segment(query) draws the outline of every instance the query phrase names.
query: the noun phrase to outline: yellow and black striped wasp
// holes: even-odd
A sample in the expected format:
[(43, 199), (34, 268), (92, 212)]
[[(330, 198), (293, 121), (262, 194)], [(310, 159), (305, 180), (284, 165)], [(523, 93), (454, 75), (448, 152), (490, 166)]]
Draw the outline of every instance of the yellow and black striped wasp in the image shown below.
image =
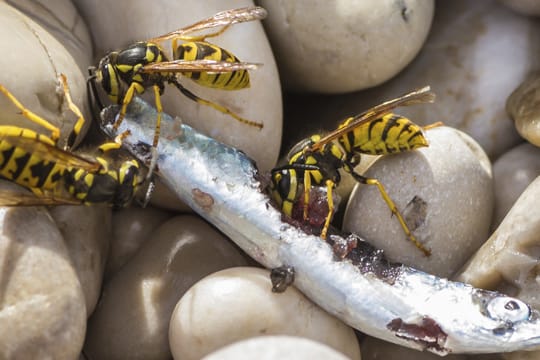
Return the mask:
[(76, 154), (70, 151), (73, 141), (85, 122), (84, 118), (79, 108), (72, 102), (66, 78), (62, 73), (59, 79), (62, 85), (65, 100), (71, 110), (78, 118), (64, 149), (57, 147), (60, 134), (60, 130), (46, 120), (23, 106), (4, 86), (0, 85), (0, 91), (9, 101), (15, 105), (23, 116), (51, 132), (49, 137), (29, 129), (16, 126), (0, 126), (0, 176), (32, 191), (34, 195), (21, 192), (0, 191), (0, 206), (42, 205), (69, 205), (107, 203), (116, 208), (123, 207), (130, 203), (139, 187), (147, 179), (143, 175), (143, 171), (138, 161), (132, 159), (124, 160), (113, 164), (111, 156), (103, 156), (120, 147), (120, 143), (114, 142), (103, 143), (99, 148), (100, 156), (90, 157)]
[[(226, 114), (243, 123), (261, 129), (263, 124), (245, 119), (223, 106), (199, 97), (179, 83), (178, 78), (179, 74), (203, 86), (223, 90), (240, 90), (250, 86), (250, 79), (248, 71), (257, 68), (258, 64), (241, 62), (235, 55), (225, 49), (204, 40), (208, 38), (218, 36), (227, 30), (233, 24), (263, 19), (267, 15), (266, 10), (260, 7), (253, 6), (219, 12), (211, 17), (188, 26), (148, 40), (137, 42), (122, 50), (111, 52), (101, 59), (97, 68), (91, 70), (90, 80), (98, 82), (114, 104), (122, 105), (114, 127), (116, 131), (125, 116), (129, 104), (135, 94), (142, 94), (147, 88), (152, 88), (158, 113), (156, 131), (153, 147), (156, 147), (158, 142), (162, 108), (160, 97), (163, 93), (165, 83), (173, 84), (188, 98), (200, 104), (210, 106), (219, 111)], [(172, 51), (172, 60), (169, 60), (160, 43), (171, 39)], [(194, 34), (215, 28), (221, 29), (201, 35)]]
[(414, 237), (398, 209), (382, 185), (377, 179), (364, 177), (353, 170), (359, 163), (361, 154), (384, 155), (412, 150), (429, 145), (422, 127), (404, 117), (395, 114), (390, 111), (399, 106), (406, 106), (421, 103), (433, 102), (435, 96), (427, 86), (376, 106), (366, 111), (343, 121), (336, 130), (324, 136), (317, 134), (301, 141), (293, 147), (289, 153), (287, 165), (274, 168), (271, 172), (271, 186), (272, 196), (285, 214), (292, 218), (296, 206), (301, 202), (303, 220), (308, 220), (310, 192), (313, 186), (326, 187), (328, 210), (321, 233), (321, 238), (326, 238), (327, 233), (334, 210), (332, 191), (340, 182), (339, 169), (343, 169), (354, 177), (359, 183), (377, 186), (384, 200), (401, 225), (408, 238), (427, 256), (431, 253)]

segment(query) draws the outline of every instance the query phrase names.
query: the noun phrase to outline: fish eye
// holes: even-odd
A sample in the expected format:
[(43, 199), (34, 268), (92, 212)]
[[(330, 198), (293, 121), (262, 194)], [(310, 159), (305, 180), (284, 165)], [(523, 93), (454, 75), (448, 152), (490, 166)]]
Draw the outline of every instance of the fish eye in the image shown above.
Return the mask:
[(531, 314), (531, 310), (529, 306), (522, 301), (515, 298), (503, 296), (499, 296), (490, 300), (486, 307), (489, 317), (493, 319), (505, 321), (517, 322), (529, 319)]

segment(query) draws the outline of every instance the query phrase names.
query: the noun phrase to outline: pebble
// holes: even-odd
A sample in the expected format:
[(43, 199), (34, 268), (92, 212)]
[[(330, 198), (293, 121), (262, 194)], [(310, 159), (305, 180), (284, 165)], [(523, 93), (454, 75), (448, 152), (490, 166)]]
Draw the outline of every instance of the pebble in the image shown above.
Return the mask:
[(350, 359), (330, 347), (315, 341), (304, 338), (292, 336), (260, 336), (240, 341), (224, 347), (202, 358), (202, 360), (249, 360), (253, 359), (266, 360), (311, 360), (315, 359), (338, 360), (345, 360)]
[[(419, 351), (383, 341), (372, 337), (367, 336), (361, 343), (362, 353), (362, 359), (365, 360), (434, 360), (441, 359), (441, 357), (435, 354), (425, 351)], [(468, 359), (466, 355), (453, 355), (451, 354), (444, 357), (444, 359), (453, 360), (466, 360)]]
[(523, 15), (532, 16), (540, 16), (540, 4), (535, 0), (498, 0), (503, 4), (515, 11)]
[(72, 56), (83, 74), (87, 74), (87, 68), (92, 64), (93, 50), (92, 39), (88, 28), (71, 0), (9, 0), (5, 1), (31, 18), (38, 23), (60, 42)]
[(410, 117), (414, 122), (424, 125), (442, 120), (446, 125), (460, 129), (475, 139), (492, 160), (522, 141), (504, 109), (504, 100), (530, 73), (540, 67), (536, 46), (540, 41), (540, 22), (517, 14), (493, 0), (471, 2), (466, 0), (437, 1), (432, 28), (424, 46), (413, 62), (397, 76), (386, 83), (373, 89), (339, 96), (311, 97), (305, 95), (289, 96), (285, 102), (285, 144), (290, 144), (289, 136), (295, 136), (307, 127), (313, 129), (321, 128), (334, 129), (342, 119), (361, 112), (384, 101), (397, 97), (414, 89), (427, 85), (438, 95), (434, 104), (413, 106), (397, 109), (397, 113)]
[(152, 207), (143, 208), (135, 207), (130, 207), (113, 212), (112, 218), (112, 233), (109, 252), (106, 265), (105, 274), (106, 279), (111, 278), (122, 266), (128, 262), (144, 243), (150, 238), (157, 227), (172, 217), (171, 213)]
[[(467, 135), (460, 131), (449, 127), (436, 127), (426, 132), (430, 146), (401, 154), (380, 157), (364, 175), (370, 178), (376, 178), (381, 182), (403, 215), (417, 239), (433, 253), (428, 258), (407, 238), (396, 217), (391, 215), (389, 208), (382, 198), (376, 186), (358, 185), (351, 195), (344, 217), (343, 226), (344, 230), (359, 234), (376, 247), (384, 250), (386, 255), (390, 260), (400, 262), (442, 277), (447, 277), (460, 268), (463, 264), (488, 237), (493, 205), (493, 189), (491, 165), (486, 155), (477, 143)], [(421, 201), (412, 202), (415, 197)]]
[(169, 321), (175, 305), (187, 289), (197, 281), (210, 273), (229, 267), (246, 265), (245, 259), (233, 245), (219, 233), (197, 217), (191, 216), (176, 216), (159, 226), (132, 257), (104, 286), (101, 300), (89, 321), (87, 336), (84, 349), (88, 359), (169, 359), (171, 355), (167, 338), (167, 332)]
[[(85, 76), (72, 55), (60, 42), (37, 23), (7, 3), (0, 2), (0, 41), (6, 50), (0, 60), (0, 67), (10, 71), (3, 71), (0, 77), (0, 83), (15, 95), (21, 103), (32, 111), (61, 129), (61, 137), (59, 144), (63, 145), (77, 118), (67, 107), (62, 94), (58, 92), (58, 77), (60, 73), (66, 74), (73, 102), (78, 105), (86, 118), (90, 120), (88, 108), (86, 104), (86, 85)], [(20, 113), (4, 96), (0, 96), (0, 109), (3, 109), (0, 124), (5, 125), (17, 125), (33, 129), (47, 135), (51, 135), (49, 131), (23, 118)], [(90, 121), (84, 127), (81, 136), (85, 134)], [(70, 42), (64, 38), (65, 43)]]
[(540, 112), (538, 108), (540, 104), (540, 76), (537, 74), (529, 78), (514, 90), (507, 100), (506, 107), (508, 113), (513, 120), (518, 133), (525, 139), (534, 145), (540, 146)]
[(288, 287), (285, 293), (271, 293), (270, 271), (251, 267), (241, 267), (224, 270), (213, 274), (201, 280), (188, 290), (176, 305), (169, 328), (169, 340), (173, 358), (186, 360), (198, 359), (224, 346), (241, 340), (263, 335), (291, 335), (307, 338), (327, 345), (352, 359), (360, 359), (360, 352), (354, 331), (349, 327), (314, 304), (293, 287)]
[[(251, 85), (250, 89), (235, 91), (224, 91), (203, 88), (190, 81), (183, 81), (186, 87), (201, 97), (228, 107), (242, 116), (253, 121), (261, 122), (265, 125), (262, 130), (242, 124), (229, 116), (218, 112), (208, 106), (201, 106), (188, 99), (172, 86), (167, 86), (163, 99), (163, 110), (172, 115), (179, 115), (186, 123), (219, 140), (243, 150), (257, 161), (260, 169), (267, 170), (274, 166), (279, 152), (282, 127), (282, 112), (281, 93), (277, 69), (269, 43), (259, 22), (235, 24), (223, 34), (210, 40), (234, 53), (242, 61), (261, 63), (265, 65), (250, 73)], [(134, 42), (161, 35), (188, 25), (213, 15), (219, 11), (253, 5), (250, 0), (202, 1), (193, 0), (180, 2), (161, 0), (152, 2), (150, 12), (148, 0), (135, 0), (130, 2), (128, 13), (124, 3), (99, 0), (76, 0), (75, 5), (80, 9), (92, 32), (96, 47), (95, 56), (99, 59), (111, 50), (120, 49)], [(153, 102), (153, 96), (149, 90), (150, 98)]]
[(495, 202), (494, 219), (493, 217), (492, 229), (495, 229), (501, 222), (517, 199), (529, 184), (540, 175), (540, 148), (527, 143), (523, 143), (505, 153), (494, 162), (493, 167)]
[(468, 283), (480, 288), (497, 290), (519, 298), (540, 310), (540, 285), (538, 271), (539, 263), (538, 250), (540, 243), (538, 235), (540, 231), (540, 209), (537, 202), (540, 197), (540, 178), (536, 178), (521, 195), (493, 234), (460, 271), (457, 280)]
[(425, 1), (414, 0), (408, 1), (341, 1), (337, 4), (333, 2), (317, 1), (316, 5), (309, 1), (287, 1), (259, 0), (258, 3), (269, 11), (269, 15), (264, 24), (276, 55), (283, 84), (288, 90), (327, 93), (344, 93), (368, 88), (381, 84), (394, 76), (410, 63), (420, 50), (429, 32), (434, 10), (434, 1), (429, 0)]
[[(83, 345), (86, 325), (86, 313), (85, 300), (78, 277), (70, 258), (61, 234), (52, 218), (43, 207), (24, 207), (14, 208), (0, 207), (0, 266), (2, 270), (0, 278), (0, 297), (2, 301), (0, 308), (0, 359), (73, 359), (77, 357)], [(22, 191), (20, 187), (2, 180), (0, 184), (2, 190)]]
[(91, 315), (101, 294), (102, 281), (111, 238), (111, 207), (102, 206), (59, 206), (51, 207), (49, 211), (64, 239), (68, 252), (78, 276), (85, 298), (87, 316)]

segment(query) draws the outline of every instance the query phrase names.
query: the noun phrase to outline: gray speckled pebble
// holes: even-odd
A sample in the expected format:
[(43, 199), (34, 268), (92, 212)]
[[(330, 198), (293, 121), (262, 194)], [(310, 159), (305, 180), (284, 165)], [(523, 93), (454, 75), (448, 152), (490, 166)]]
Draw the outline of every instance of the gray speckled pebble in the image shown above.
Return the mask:
[[(479, 246), (487, 239), (493, 207), (493, 194), (491, 165), (486, 155), (476, 142), (460, 131), (449, 127), (438, 127), (426, 132), (430, 146), (406, 153), (382, 157), (367, 171), (366, 176), (376, 178), (382, 183), (404, 217), (409, 219), (409, 227), (414, 227), (412, 219), (416, 222), (414, 234), (433, 254), (427, 258), (408, 239), (398, 221), (391, 213), (376, 187), (367, 185), (357, 186), (350, 199), (344, 219), (344, 229), (358, 233), (378, 248), (384, 249), (389, 259), (410, 265), (440, 276), (448, 276), (458, 269)], [(412, 206), (411, 200), (418, 196), (425, 204), (421, 206)]]
[(478, 251), (462, 270), (457, 279), (481, 288), (500, 290), (512, 296), (516, 296), (535, 307), (540, 308), (539, 256), (538, 251), (540, 244), (540, 207), (538, 203), (540, 196), (540, 178), (536, 178), (527, 188), (517, 200), (499, 226), (489, 239)]
[[(80, 283), (61, 234), (51, 217), (43, 207), (32, 207), (12, 208), (0, 207), (0, 314), (0, 359), (76, 359), (83, 345), (86, 326), (86, 306)], [(14, 189), (15, 185), (1, 181), (2, 190)], [(17, 186), (17, 192), (22, 190)]]

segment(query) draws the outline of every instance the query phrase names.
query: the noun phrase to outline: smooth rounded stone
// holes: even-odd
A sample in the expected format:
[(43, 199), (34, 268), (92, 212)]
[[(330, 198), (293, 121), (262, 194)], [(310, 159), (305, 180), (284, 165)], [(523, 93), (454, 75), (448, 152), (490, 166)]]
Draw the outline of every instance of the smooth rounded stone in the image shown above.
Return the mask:
[(134, 256), (105, 284), (101, 299), (94, 313), (89, 320), (87, 336), (84, 349), (89, 359), (169, 359), (171, 355), (169, 347), (167, 334), (170, 318), (176, 303), (188, 288), (200, 279), (209, 274), (222, 269), (246, 264), (242, 254), (223, 236), (202, 220), (194, 216), (177, 216), (167, 221), (157, 228)]
[(529, 78), (516, 88), (508, 98), (506, 104), (506, 109), (508, 113), (513, 120), (518, 133), (525, 139), (536, 146), (540, 146), (540, 111), (538, 108), (540, 105), (540, 74), (537, 74)]
[(86, 74), (88, 66), (92, 65), (93, 55), (93, 48), (91, 36), (88, 28), (75, 7), (70, 0), (20, 0), (14, 1), (12, 0), (7, 2), (31, 18), (43, 27), (60, 42), (61, 42), (73, 57), (83, 74)]
[(269, 15), (264, 24), (270, 38), (279, 67), (282, 81), (286, 88), (297, 91), (310, 91), (324, 93), (340, 93), (361, 90), (381, 84), (394, 76), (406, 66), (417, 54), (424, 43), (429, 32), (434, 10), (434, 2), (417, 0), (399, 2), (387, 0), (381, 1), (342, 1), (338, 4), (322, 0), (316, 1), (289, 1), (259, 0), (258, 3), (269, 11)]
[[(86, 326), (86, 310), (84, 296), (75, 270), (72, 264), (61, 234), (51, 217), (43, 207), (0, 207), (0, 266), (2, 270), (0, 281), (0, 358), (5, 359), (73, 359), (77, 357), (83, 345)], [(2, 180), (0, 184), (2, 191), (22, 191), (20, 187)]]
[(503, 4), (515, 11), (523, 15), (536, 16), (540, 16), (540, 3), (535, 0), (498, 0)]
[[(38, 24), (28, 17), (4, 2), (0, 2), (0, 43), (10, 51), (5, 51), (0, 59), (0, 67), (10, 71), (3, 71), (0, 77), (0, 83), (16, 96), (21, 103), (32, 111), (61, 129), (61, 137), (59, 144), (63, 146), (67, 136), (72, 129), (77, 119), (67, 106), (58, 78), (60, 73), (66, 74), (73, 102), (79, 107), (88, 120), (86, 126), (82, 130), (81, 135), (86, 134), (86, 129), (91, 123), (87, 103), (85, 76), (72, 56), (61, 43)], [(17, 108), (2, 95), (0, 95), (1, 125), (15, 125), (33, 129), (43, 134), (50, 135), (49, 131), (25, 119)]]
[(63, 237), (76, 272), (79, 278), (85, 297), (87, 316), (92, 313), (100, 296), (103, 276), (111, 238), (111, 223), (112, 211), (110, 207), (97, 205), (89, 206), (59, 206), (51, 207), (49, 211)]
[(112, 218), (112, 236), (110, 244), (110, 248), (105, 270), (105, 279), (111, 278), (124, 264), (128, 262), (144, 243), (144, 242), (150, 238), (157, 227), (172, 217), (170, 213), (151, 207), (144, 208), (134, 207), (130, 207), (113, 212)]
[(202, 360), (249, 360), (253, 359), (266, 360), (311, 360), (315, 359), (338, 360), (348, 360), (349, 358), (328, 346), (312, 340), (304, 338), (292, 336), (260, 336), (236, 342), (230, 345), (224, 347), (202, 358)]
[(540, 175), (540, 148), (534, 146), (528, 143), (524, 143), (515, 147), (501, 156), (494, 162), (493, 167), (495, 198), (495, 208), (492, 229), (495, 229), (503, 219), (517, 199), (531, 182)]
[(185, 293), (176, 306), (172, 315), (169, 330), (169, 340), (172, 354), (175, 359), (187, 360), (200, 358), (234, 342), (263, 335), (289, 335), (307, 338), (327, 345), (352, 359), (360, 359), (360, 351), (354, 331), (349, 327), (314, 304), (295, 288), (290, 286), (284, 293), (272, 293), (269, 270), (252, 267), (240, 267), (225, 270), (215, 273), (199, 281)]
[(520, 352), (507, 353), (502, 355), (502, 360), (536, 360), (540, 359), (540, 351), (518, 351)]
[(485, 153), (473, 139), (459, 130), (447, 127), (436, 127), (425, 132), (430, 146), (391, 156), (381, 156), (363, 176), (378, 179), (391, 197), (415, 236), (425, 247), (431, 250), (431, 256), (427, 257), (407, 238), (396, 216), (392, 216), (390, 210), (376, 186), (370, 185), (357, 185), (348, 203), (343, 222), (344, 230), (357, 233), (377, 248), (383, 249), (388, 259), (409, 265), (439, 276), (448, 277), (461, 267), (474, 252), (488, 238), (493, 206), (493, 190), (491, 164)]
[(480, 288), (498, 290), (512, 296), (518, 297), (535, 308), (540, 309), (540, 279), (538, 274), (539, 262), (538, 250), (540, 245), (540, 208), (537, 203), (540, 196), (540, 178), (536, 178), (521, 195), (510, 210), (497, 229), (461, 270), (456, 279), (468, 283)]
[[(442, 359), (440, 356), (426, 351), (419, 351), (394, 344), (372, 337), (367, 336), (367, 337), (363, 339), (361, 343), (362, 357), (363, 360), (433, 360)], [(444, 357), (444, 359), (457, 360), (465, 360), (470, 359), (465, 355), (459, 355), (451, 354)]]
[[(235, 24), (222, 35), (208, 40), (232, 52), (242, 61), (260, 63), (264, 65), (250, 73), (251, 88), (237, 91), (226, 91), (204, 88), (187, 79), (181, 82), (200, 97), (210, 100), (227, 107), (241, 116), (252, 121), (262, 122), (265, 126), (262, 130), (244, 124), (208, 106), (199, 105), (182, 94), (173, 86), (166, 86), (163, 102), (163, 110), (172, 115), (179, 115), (186, 123), (223, 142), (243, 150), (251, 157), (255, 159), (260, 169), (267, 170), (273, 167), (278, 157), (282, 131), (282, 107), (279, 77), (271, 49), (261, 24), (257, 22)], [(196, 22), (213, 15), (219, 11), (253, 5), (253, 1), (247, 0), (170, 1), (166, 0), (153, 1), (150, 12), (148, 1), (142, 0), (111, 2), (107, 0), (76, 0), (75, 3), (81, 11), (91, 29), (96, 46), (96, 56), (100, 57), (112, 50), (123, 48), (132, 43), (161, 35)], [(148, 99), (153, 102), (153, 91), (147, 91)], [(170, 55), (170, 44), (164, 43), (165, 49)], [(130, 16), (125, 15), (128, 7)]]
[(412, 106), (396, 109), (397, 113), (408, 116), (415, 122), (424, 125), (442, 120), (446, 125), (460, 129), (474, 138), (492, 159), (521, 142), (520, 138), (504, 108), (505, 99), (531, 72), (540, 67), (540, 61), (537, 46), (540, 42), (540, 22), (517, 14), (493, 0), (478, 1), (454, 0), (455, 1), (437, 1), (432, 28), (426, 43), (414, 61), (398, 75), (386, 83), (373, 89), (339, 96), (316, 97), (296, 96), (286, 101), (286, 119), (296, 119), (297, 124), (287, 124), (287, 128), (296, 127), (300, 129), (307, 127), (332, 129), (344, 118), (362, 112), (375, 105), (409, 92), (413, 89), (429, 85), (438, 96), (434, 104)]
[(192, 212), (193, 210), (183, 201), (170, 189), (163, 182), (159, 177), (154, 177), (155, 188), (150, 198), (150, 204), (165, 210), (169, 210), (179, 212)]

